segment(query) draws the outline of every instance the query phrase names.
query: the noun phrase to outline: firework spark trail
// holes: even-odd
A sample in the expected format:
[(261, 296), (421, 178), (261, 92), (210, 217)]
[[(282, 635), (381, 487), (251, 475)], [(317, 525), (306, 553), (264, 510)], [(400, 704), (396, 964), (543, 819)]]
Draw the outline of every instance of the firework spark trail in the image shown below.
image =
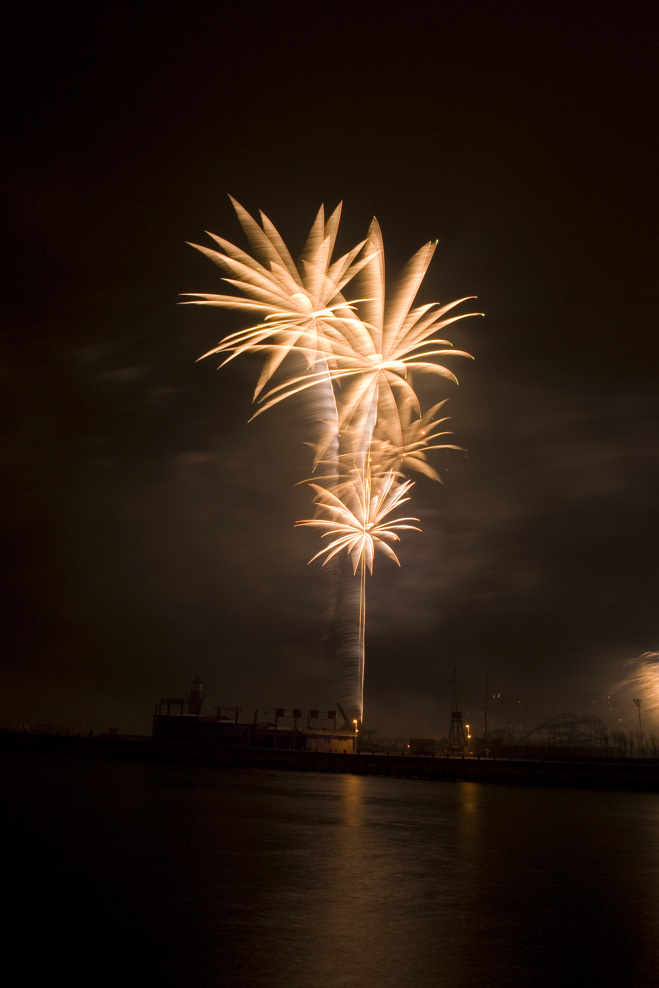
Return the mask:
[(398, 531), (408, 529), (421, 530), (408, 523), (419, 520), (411, 517), (388, 518), (389, 514), (410, 499), (405, 496), (413, 485), (412, 480), (395, 486), (395, 473), (373, 479), (366, 460), (360, 469), (354, 468), (352, 479), (337, 486), (335, 492), (311, 483), (317, 495), (314, 503), (321, 517), (298, 521), (295, 525), (315, 527), (323, 530), (322, 537), (333, 539), (313, 557), (310, 562), (324, 556), (323, 566), (345, 550), (352, 561), (354, 576), (359, 568), (358, 664), (357, 695), (350, 698), (357, 709), (359, 723), (363, 718), (363, 698), (365, 671), (366, 596), (365, 589), (365, 576), (367, 568), (372, 574), (375, 552), (380, 551), (401, 565), (389, 542), (399, 541)]
[[(422, 413), (413, 378), (430, 374), (457, 383), (454, 373), (438, 359), (452, 356), (471, 357), (436, 335), (449, 324), (477, 313), (447, 315), (466, 298), (441, 306), (435, 303), (412, 307), (437, 245), (433, 241), (423, 246), (406, 264), (389, 298), (385, 299), (384, 248), (379, 224), (373, 219), (366, 239), (339, 258), (332, 261), (341, 211), (340, 205), (327, 220), (321, 205), (297, 265), (275, 227), (262, 212), (260, 225), (236, 200), (232, 200), (252, 254), (211, 233), (220, 251), (192, 244), (220, 268), (225, 280), (238, 294), (187, 293), (194, 304), (236, 309), (262, 318), (246, 329), (231, 333), (203, 356), (222, 355), (221, 367), (243, 354), (258, 353), (265, 357), (253, 397), (260, 404), (253, 418), (288, 398), (303, 394), (316, 407), (319, 433), (310, 445), (314, 448), (314, 471), (326, 486), (314, 482), (316, 517), (295, 523), (320, 529), (333, 540), (313, 557), (334, 566), (338, 579), (334, 623), (330, 636), (344, 672), (350, 670), (351, 689), (342, 684), (342, 699), (352, 718), (362, 721), (365, 650), (365, 574), (372, 571), (376, 550), (400, 564), (389, 542), (399, 541), (397, 530), (415, 528), (411, 518), (384, 519), (407, 499), (412, 482), (403, 478), (411, 471), (441, 480), (425, 456), (432, 449), (461, 448), (438, 440), (450, 434), (441, 428), (446, 418), (435, 418), (444, 401)], [(351, 579), (346, 587), (343, 559), (348, 555), (359, 578), (358, 595)], [(344, 289), (356, 277), (364, 290), (360, 299), (346, 300)], [(355, 655), (354, 615), (358, 626)], [(294, 369), (286, 376), (282, 364)]]

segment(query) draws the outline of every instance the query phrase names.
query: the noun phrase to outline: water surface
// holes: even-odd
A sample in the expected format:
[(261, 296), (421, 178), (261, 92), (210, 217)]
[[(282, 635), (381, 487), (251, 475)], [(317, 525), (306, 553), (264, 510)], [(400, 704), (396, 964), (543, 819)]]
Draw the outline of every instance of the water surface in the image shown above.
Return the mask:
[(354, 988), (450, 988), (621, 984), (659, 985), (659, 797), (653, 794), (578, 791), (223, 768), (126, 763), (13, 752), (0, 767), (6, 806), (5, 872), (12, 915), (9, 941), (24, 959), (24, 976), (45, 978), (59, 971), (70, 985), (272, 986)]

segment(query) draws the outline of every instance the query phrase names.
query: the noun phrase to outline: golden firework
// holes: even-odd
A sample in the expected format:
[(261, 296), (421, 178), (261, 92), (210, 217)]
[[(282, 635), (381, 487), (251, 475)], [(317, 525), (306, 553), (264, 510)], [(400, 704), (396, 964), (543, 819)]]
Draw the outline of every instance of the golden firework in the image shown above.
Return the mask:
[(350, 480), (339, 485), (334, 491), (316, 484), (309, 484), (316, 493), (314, 503), (321, 517), (297, 521), (295, 526), (307, 526), (323, 529), (323, 537), (329, 537), (333, 540), (317, 553), (309, 562), (325, 556), (323, 565), (343, 550), (347, 551), (353, 563), (353, 574), (362, 563), (372, 574), (375, 551), (380, 551), (401, 565), (389, 542), (399, 542), (398, 531), (405, 529), (421, 530), (411, 523), (419, 519), (408, 517), (384, 520), (410, 497), (406, 496), (413, 485), (411, 480), (398, 485), (392, 470), (387, 475), (373, 479), (368, 469), (364, 472), (355, 469)]
[[(340, 204), (326, 220), (324, 206), (318, 212), (299, 260), (296, 264), (277, 229), (263, 212), (257, 222), (239, 203), (231, 199), (252, 253), (210, 233), (215, 249), (192, 244), (218, 266), (234, 294), (188, 293), (192, 304), (234, 309), (259, 319), (246, 328), (229, 334), (203, 356), (222, 355), (221, 367), (241, 355), (259, 353), (264, 359), (253, 397), (260, 404), (253, 418), (294, 395), (315, 396), (319, 432), (313, 440), (315, 478), (314, 491), (315, 517), (295, 523), (317, 529), (327, 542), (309, 561), (323, 559), (323, 566), (346, 552), (355, 575), (360, 570), (358, 632), (354, 693), (347, 700), (350, 716), (362, 721), (365, 653), (365, 572), (371, 572), (378, 551), (400, 565), (392, 545), (400, 541), (399, 531), (418, 530), (416, 517), (391, 517), (408, 499), (413, 482), (402, 478), (414, 471), (439, 482), (440, 476), (426, 458), (429, 450), (461, 448), (446, 441), (445, 417), (436, 418), (445, 400), (423, 412), (415, 387), (415, 379), (429, 375), (458, 383), (446, 360), (470, 356), (439, 335), (448, 325), (477, 313), (452, 314), (470, 296), (442, 305), (438, 303), (414, 304), (437, 244), (429, 241), (407, 263), (389, 295), (385, 295), (384, 247), (380, 227), (374, 218), (365, 239), (333, 261), (341, 210)], [(346, 299), (344, 289), (357, 277), (362, 298)], [(342, 597), (342, 610), (351, 609), (353, 596)]]

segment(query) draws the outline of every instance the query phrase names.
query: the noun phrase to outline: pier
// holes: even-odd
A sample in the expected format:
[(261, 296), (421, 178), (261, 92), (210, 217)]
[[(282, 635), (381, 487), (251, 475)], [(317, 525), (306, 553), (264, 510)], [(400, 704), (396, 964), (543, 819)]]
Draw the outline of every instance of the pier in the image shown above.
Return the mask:
[(402, 779), (592, 789), (612, 789), (636, 791), (659, 791), (659, 758), (599, 758), (561, 756), (536, 758), (412, 756), (406, 755), (333, 753), (155, 741), (147, 737), (121, 736), (80, 737), (76, 736), (1, 732), (0, 750), (22, 752), (46, 757), (54, 755), (181, 764), (337, 774), (344, 773)]

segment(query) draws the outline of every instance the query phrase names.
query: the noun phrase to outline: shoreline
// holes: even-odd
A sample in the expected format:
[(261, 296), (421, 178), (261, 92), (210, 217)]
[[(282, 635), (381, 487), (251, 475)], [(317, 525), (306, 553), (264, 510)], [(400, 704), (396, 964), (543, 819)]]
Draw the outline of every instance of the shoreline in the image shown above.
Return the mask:
[(56, 754), (66, 756), (176, 764), (341, 774), (345, 773), (380, 777), (440, 781), (465, 781), (477, 783), (658, 792), (659, 788), (659, 758), (616, 758), (557, 755), (553, 758), (461, 757), (372, 754), (346, 754), (155, 741), (147, 737), (88, 737), (10, 732), (0, 732), (0, 750), (42, 755)]

